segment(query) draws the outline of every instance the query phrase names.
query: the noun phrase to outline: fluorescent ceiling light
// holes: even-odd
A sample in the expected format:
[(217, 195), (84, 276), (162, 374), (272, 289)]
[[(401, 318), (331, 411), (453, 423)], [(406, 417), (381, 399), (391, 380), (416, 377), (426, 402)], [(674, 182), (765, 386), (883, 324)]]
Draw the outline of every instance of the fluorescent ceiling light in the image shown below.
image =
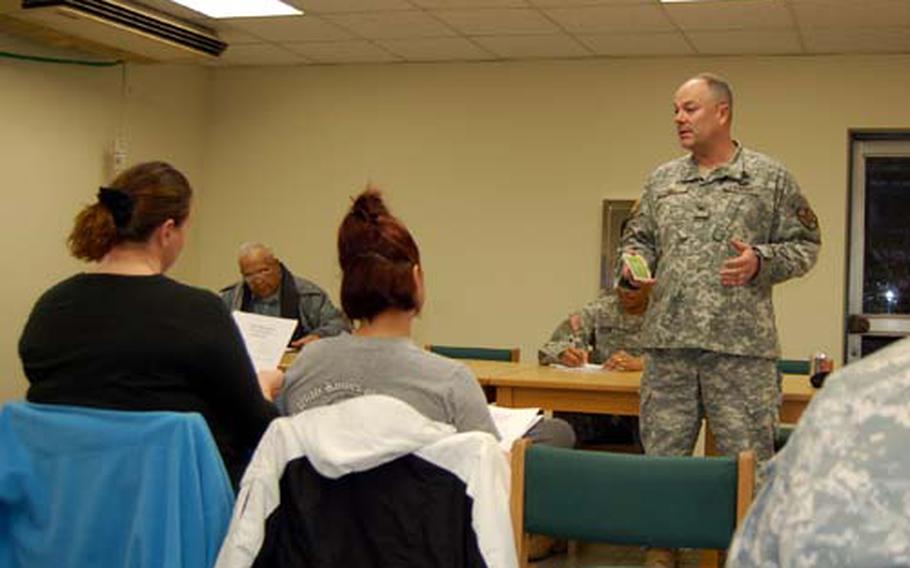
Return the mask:
[(176, 3), (213, 18), (257, 17), (270, 16), (303, 15), (302, 11), (279, 0), (170, 0)]

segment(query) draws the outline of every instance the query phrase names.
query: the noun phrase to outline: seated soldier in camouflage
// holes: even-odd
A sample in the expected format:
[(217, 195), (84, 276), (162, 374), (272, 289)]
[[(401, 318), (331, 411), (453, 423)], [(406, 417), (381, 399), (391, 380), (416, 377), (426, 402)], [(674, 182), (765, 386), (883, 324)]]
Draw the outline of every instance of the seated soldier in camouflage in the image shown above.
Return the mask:
[[(634, 289), (618, 286), (611, 292), (586, 305), (577, 313), (572, 314), (558, 326), (547, 343), (540, 348), (538, 355), (540, 364), (558, 363), (575, 368), (590, 363), (603, 365), (607, 369), (619, 371), (642, 371), (643, 364), (640, 334), (644, 314), (648, 304), (648, 289)], [(555, 413), (572, 425), (579, 444), (604, 443), (636, 443), (638, 439), (638, 418), (578, 413)]]

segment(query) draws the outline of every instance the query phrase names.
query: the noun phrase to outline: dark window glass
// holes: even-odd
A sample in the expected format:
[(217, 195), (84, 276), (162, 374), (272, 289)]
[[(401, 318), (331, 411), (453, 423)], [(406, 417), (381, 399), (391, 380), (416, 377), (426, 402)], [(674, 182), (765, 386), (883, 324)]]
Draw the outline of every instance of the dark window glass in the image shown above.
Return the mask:
[(866, 161), (866, 193), (863, 310), (866, 314), (910, 314), (910, 157), (868, 157)]
[(861, 353), (861, 357), (865, 357), (878, 350), (883, 348), (896, 341), (904, 339), (904, 336), (876, 336), (866, 335), (862, 337)]

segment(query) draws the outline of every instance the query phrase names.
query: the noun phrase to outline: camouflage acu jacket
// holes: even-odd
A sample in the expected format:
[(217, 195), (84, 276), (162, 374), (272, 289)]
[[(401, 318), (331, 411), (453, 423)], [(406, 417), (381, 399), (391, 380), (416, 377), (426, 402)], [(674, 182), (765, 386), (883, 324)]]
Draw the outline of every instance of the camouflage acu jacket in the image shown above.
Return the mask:
[[(761, 154), (739, 147), (731, 162), (702, 177), (694, 160), (688, 156), (660, 166), (648, 179), (643, 193), (639, 212), (629, 223), (623, 237), (622, 250), (636, 252), (646, 258), (657, 281), (645, 321), (643, 343), (646, 348), (697, 348), (724, 353), (772, 358), (780, 356), (772, 300), (772, 285), (806, 273), (815, 263), (820, 245), (818, 221), (791, 174), (780, 164)], [(746, 286), (726, 287), (721, 285), (719, 273), (723, 262), (737, 254), (729, 242), (735, 238), (752, 245), (762, 258), (759, 274)]]
[(580, 313), (580, 326), (578, 331), (573, 332), (568, 318), (561, 323), (553, 333), (549, 341), (539, 349), (538, 357), (541, 364), (559, 363), (559, 354), (567, 348), (575, 346), (576, 339), (580, 339), (586, 347), (593, 349), (588, 360), (592, 363), (603, 363), (613, 353), (622, 349), (633, 355), (641, 355), (641, 332), (643, 316), (627, 314), (622, 308), (615, 293), (611, 292), (582, 307)]
[(728, 553), (728, 568), (770, 567), (802, 567), (813, 568), (910, 566), (910, 393), (910, 339), (905, 339), (831, 375), (804, 415), (783, 450), (767, 464), (764, 483)]

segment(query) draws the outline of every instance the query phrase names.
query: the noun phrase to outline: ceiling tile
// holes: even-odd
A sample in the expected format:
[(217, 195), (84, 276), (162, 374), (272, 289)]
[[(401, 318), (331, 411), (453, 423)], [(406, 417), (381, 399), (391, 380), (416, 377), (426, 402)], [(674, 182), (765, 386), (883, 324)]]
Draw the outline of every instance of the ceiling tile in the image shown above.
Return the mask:
[(269, 44), (252, 44), (248, 45), (238, 45), (230, 46), (219, 59), (220, 64), (231, 65), (284, 65), (305, 63), (306, 59), (300, 55), (279, 47)]
[(433, 9), (460, 8), (496, 8), (519, 7), (528, 7), (529, 3), (525, 0), (410, 0), (411, 3), (422, 8)]
[(383, 40), (376, 42), (390, 51), (410, 61), (445, 61), (484, 60), (495, 59), (495, 56), (491, 55), (468, 40), (463, 38), (427, 38), (425, 39), (399, 39)]
[(634, 5), (618, 5), (572, 8), (545, 9), (545, 13), (551, 17), (571, 33), (595, 34), (605, 32), (620, 32), (625, 33), (675, 31), (675, 28), (659, 5), (638, 4)]
[(602, 6), (613, 5), (654, 4), (655, 0), (526, 0), (532, 5), (538, 7), (548, 7), (552, 8), (569, 7)]
[(725, 30), (717, 31), (686, 32), (686, 35), (699, 54), (713, 55), (722, 54), (794, 54), (803, 53), (796, 30)]
[(799, 26), (803, 28), (849, 28), (903, 26), (910, 26), (910, 1), (904, 0), (890, 0), (886, 1), (878, 0), (856, 0), (852, 2), (837, 2), (833, 4), (829, 2), (806, 2), (794, 4), (794, 8)]
[(369, 39), (391, 39), (422, 38), (458, 35), (454, 31), (436, 19), (424, 12), (418, 11), (388, 12), (326, 15), (326, 18), (360, 36)]
[(357, 12), (366, 12), (396, 10), (407, 10), (415, 8), (408, 0), (283, 0), (283, 1), (300, 9), (307, 13), (334, 13)]
[(349, 63), (390, 62), (398, 61), (402, 59), (367, 41), (359, 40), (357, 41), (292, 43), (282, 44), (288, 49), (301, 54), (314, 63)]
[(539, 11), (531, 9), (477, 9), (473, 10), (449, 10), (432, 12), (438, 17), (460, 32), (467, 35), (496, 35), (519, 34), (555, 34), (561, 31), (553, 22), (542, 15)]
[(906, 53), (910, 52), (910, 30), (904, 29), (895, 29), (877, 28), (872, 29), (837, 30), (833, 29), (809, 29), (804, 31), (802, 35), (807, 51), (814, 53)]
[(510, 59), (539, 58), (559, 58), (592, 56), (592, 52), (573, 38), (564, 34), (558, 35), (515, 35), (474, 37), (474, 41), (500, 57)]
[(239, 44), (263, 43), (263, 40), (247, 32), (233, 28), (228, 24), (222, 23), (218, 23), (216, 29), (218, 37), (230, 45)]
[(669, 33), (629, 34), (602, 34), (577, 36), (579, 39), (598, 55), (613, 56), (629, 56), (690, 55), (695, 53), (679, 32)]
[(685, 30), (749, 29), (760, 28), (780, 28), (793, 27), (795, 24), (789, 11), (782, 2), (763, 0), (738, 0), (734, 2), (694, 3), (673, 3), (664, 5), (665, 9), (675, 23)]
[(288, 17), (238, 18), (225, 19), (226, 24), (233, 28), (273, 42), (296, 41), (335, 41), (355, 38), (351, 34), (318, 17), (305, 15)]

